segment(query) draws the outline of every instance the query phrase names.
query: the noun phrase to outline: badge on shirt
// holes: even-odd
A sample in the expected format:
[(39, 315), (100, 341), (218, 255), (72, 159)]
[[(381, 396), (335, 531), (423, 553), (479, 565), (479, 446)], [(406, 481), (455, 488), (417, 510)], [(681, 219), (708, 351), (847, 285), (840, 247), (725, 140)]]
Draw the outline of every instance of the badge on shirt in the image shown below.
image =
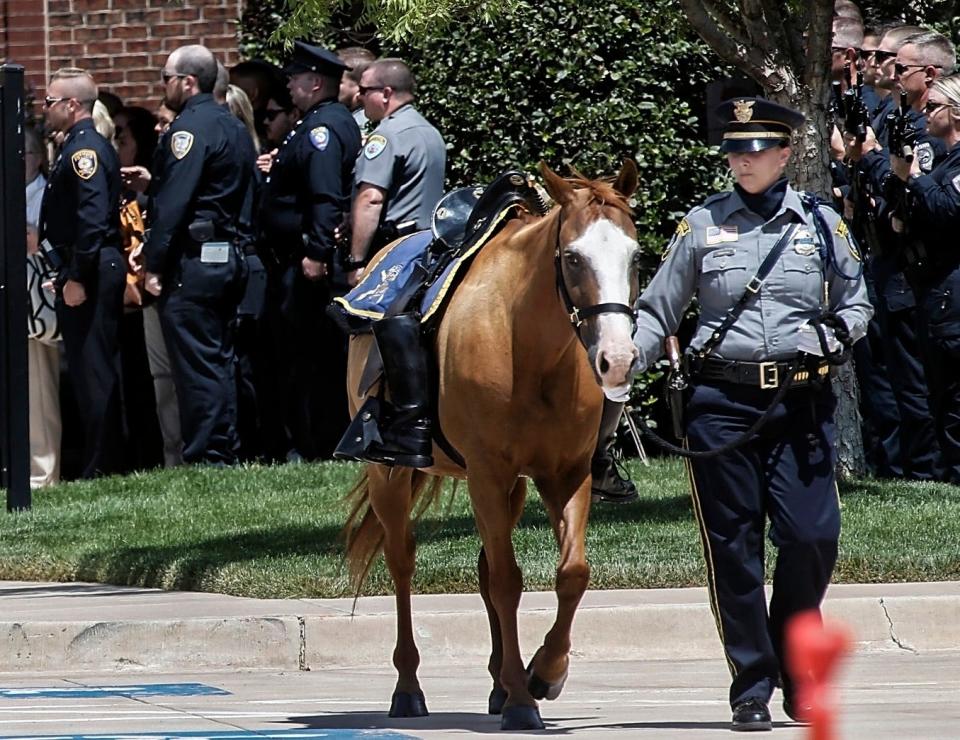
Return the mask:
[(97, 172), (98, 166), (98, 158), (95, 150), (91, 149), (82, 149), (75, 152), (71, 158), (72, 165), (74, 170), (79, 177), (84, 180), (88, 180)]
[(809, 256), (813, 254), (817, 251), (816, 243), (810, 231), (806, 229), (798, 229), (792, 243), (793, 248), (796, 254), (803, 256)]
[(174, 156), (178, 160), (183, 159), (188, 153), (192, 147), (194, 140), (194, 135), (186, 131), (179, 131), (172, 134), (171, 139), (171, 150)]
[(316, 149), (322, 152), (326, 149), (329, 142), (329, 132), (327, 126), (318, 126), (310, 131), (309, 137), (312, 144)]
[(722, 225), (720, 226), (711, 226), (706, 228), (705, 243), (709, 246), (723, 243), (738, 242), (738, 227), (735, 225)]
[(920, 168), (923, 172), (928, 173), (933, 169), (934, 159), (934, 154), (930, 142), (923, 142), (917, 146), (914, 152), (919, 164)]
[(387, 141), (385, 137), (379, 134), (373, 134), (368, 139), (364, 148), (364, 155), (366, 159), (371, 160), (377, 157), (383, 152), (387, 145)]

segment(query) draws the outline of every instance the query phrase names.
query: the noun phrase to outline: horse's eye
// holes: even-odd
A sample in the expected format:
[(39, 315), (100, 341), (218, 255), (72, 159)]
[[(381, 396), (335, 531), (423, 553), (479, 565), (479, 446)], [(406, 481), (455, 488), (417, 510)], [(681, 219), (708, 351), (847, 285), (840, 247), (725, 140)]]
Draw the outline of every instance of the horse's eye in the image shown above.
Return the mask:
[(565, 260), (568, 266), (572, 268), (578, 268), (581, 263), (581, 259), (579, 255), (572, 253), (565, 253)]
[(632, 267), (639, 267), (642, 262), (642, 255), (639, 250), (635, 251), (632, 257), (631, 262)]

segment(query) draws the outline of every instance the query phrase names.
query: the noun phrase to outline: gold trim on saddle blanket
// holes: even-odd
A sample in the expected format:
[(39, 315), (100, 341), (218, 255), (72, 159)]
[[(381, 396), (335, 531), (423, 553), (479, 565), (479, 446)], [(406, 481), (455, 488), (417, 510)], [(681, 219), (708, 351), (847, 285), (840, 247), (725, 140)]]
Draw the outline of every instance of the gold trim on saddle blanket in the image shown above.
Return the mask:
[[(446, 296), (458, 272), (467, 262), (470, 257), (489, 241), (497, 227), (502, 223), (512, 210), (521, 206), (515, 203), (502, 210), (490, 222), (482, 235), (471, 248), (458, 257), (455, 264), (446, 277), (435, 299), (423, 316), (421, 322), (427, 321), (443, 304)], [(350, 314), (373, 320), (379, 320), (383, 318), (383, 313), (353, 307), (343, 296), (332, 299)], [(377, 254), (365, 268), (364, 275), (372, 273), (391, 251), (404, 241), (420, 232), (402, 237), (388, 245)]]

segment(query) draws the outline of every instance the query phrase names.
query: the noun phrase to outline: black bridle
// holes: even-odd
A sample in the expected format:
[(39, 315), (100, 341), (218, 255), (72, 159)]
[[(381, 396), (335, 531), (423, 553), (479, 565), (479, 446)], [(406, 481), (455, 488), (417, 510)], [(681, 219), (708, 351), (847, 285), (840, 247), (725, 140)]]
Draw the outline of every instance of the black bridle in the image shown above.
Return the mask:
[(609, 302), (585, 307), (577, 307), (574, 303), (566, 285), (562, 264), (562, 249), (560, 243), (560, 235), (562, 223), (562, 211), (558, 216), (558, 223), (555, 252), (556, 282), (558, 292), (563, 302), (569, 319), (579, 338), (581, 325), (590, 318), (606, 313), (620, 313), (630, 316), (632, 331), (636, 329), (637, 312), (626, 304)]

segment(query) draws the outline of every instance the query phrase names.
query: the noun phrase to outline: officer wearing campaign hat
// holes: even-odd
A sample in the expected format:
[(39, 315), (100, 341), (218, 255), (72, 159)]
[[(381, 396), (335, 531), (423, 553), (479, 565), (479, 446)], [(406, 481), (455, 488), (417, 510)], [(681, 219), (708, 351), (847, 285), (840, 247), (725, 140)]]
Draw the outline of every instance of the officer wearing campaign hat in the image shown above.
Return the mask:
[(284, 385), (292, 395), (286, 406), (290, 414), (286, 424), (292, 435), (292, 452), (308, 460), (329, 454), (349, 420), (344, 378), (346, 371), (346, 339), (327, 317), (324, 309), (334, 295), (347, 290), (336, 253), (335, 230), (349, 210), (354, 165), (362, 143), (359, 127), (348, 109), (338, 99), (341, 76), (347, 67), (335, 54), (321, 47), (297, 41), (285, 70), (292, 102), (304, 114), (277, 152), (266, 180), (261, 211), (261, 242), (269, 245), (278, 262), (272, 278), (276, 310), (285, 336), (295, 338), (284, 347), (293, 375)]
[[(665, 336), (675, 334), (694, 296), (701, 306), (696, 330), (687, 352), (689, 394), (685, 410), (685, 438), (695, 513), (700, 529), (714, 614), (732, 675), (729, 697), (735, 730), (767, 730), (772, 726), (768, 704), (775, 686), (783, 685), (785, 714), (803, 720), (804, 707), (797, 706), (793, 683), (784, 667), (784, 626), (799, 611), (819, 608), (835, 564), (841, 522), (835, 482), (835, 401), (829, 381), (830, 366), (846, 359), (848, 346), (863, 336), (872, 311), (861, 275), (859, 253), (838, 213), (793, 189), (784, 175), (793, 134), (804, 121), (803, 113), (764, 99), (742, 97), (724, 102), (718, 110), (726, 122), (721, 149), (736, 180), (733, 190), (710, 197), (681, 220), (665, 252), (662, 265), (639, 300), (636, 336), (640, 371), (649, 367), (662, 356)], [(777, 554), (769, 611), (764, 592), (764, 536), (767, 517)]]

